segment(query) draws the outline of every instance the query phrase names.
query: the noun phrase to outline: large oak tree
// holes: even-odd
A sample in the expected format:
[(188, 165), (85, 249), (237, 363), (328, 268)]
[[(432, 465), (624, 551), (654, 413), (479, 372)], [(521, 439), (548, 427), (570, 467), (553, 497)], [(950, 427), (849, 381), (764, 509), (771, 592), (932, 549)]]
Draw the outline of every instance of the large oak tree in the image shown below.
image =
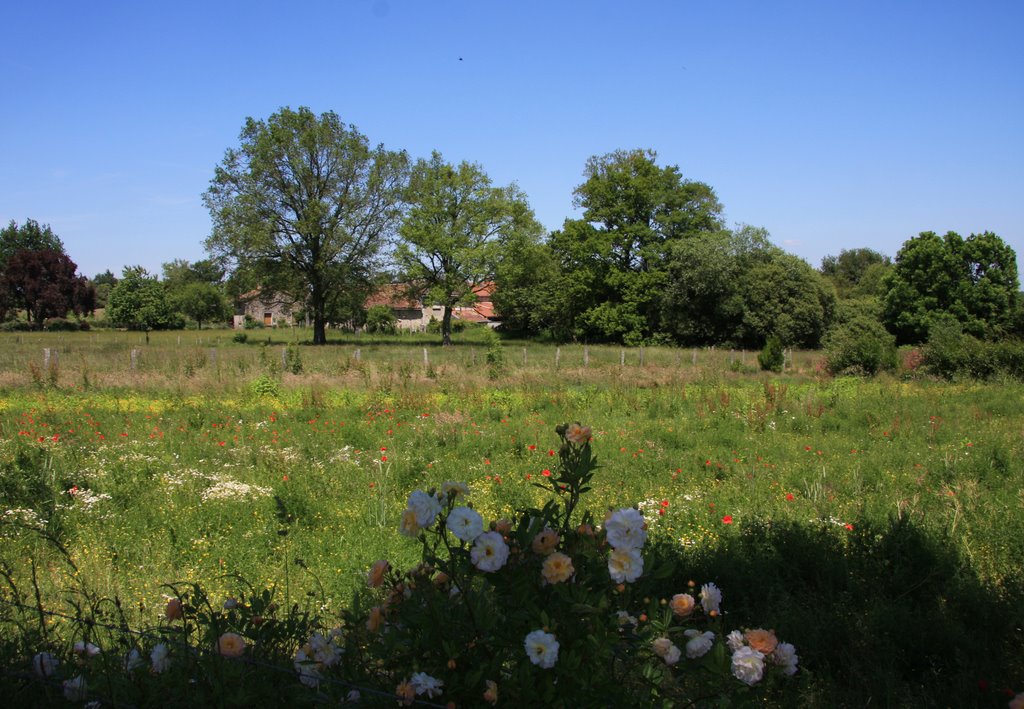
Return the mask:
[(381, 249), (393, 234), (399, 220), (409, 163), (405, 153), (370, 147), (367, 138), (330, 111), (317, 116), (305, 107), (294, 110), (285, 107), (265, 121), (248, 118), (241, 134), (239, 148), (228, 150), (203, 198), (213, 220), (213, 232), (206, 242), (207, 249), (237, 270), (248, 271), (263, 290), (275, 290), (305, 304), (314, 325), (313, 344), (325, 344), (327, 322), (344, 317), (362, 302), (362, 294), (369, 286)]

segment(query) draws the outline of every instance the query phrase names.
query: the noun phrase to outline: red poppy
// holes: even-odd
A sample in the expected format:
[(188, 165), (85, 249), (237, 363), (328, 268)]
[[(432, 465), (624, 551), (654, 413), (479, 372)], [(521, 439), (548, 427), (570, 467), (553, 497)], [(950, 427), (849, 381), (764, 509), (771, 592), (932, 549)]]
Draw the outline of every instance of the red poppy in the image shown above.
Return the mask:
[(544, 469), (541, 474), (545, 477), (550, 477), (552, 472), (548, 469)]
[(844, 525), (846, 529), (851, 531), (855, 528), (854, 527), (852, 524), (848, 523)]
[(788, 501), (793, 501), (795, 498), (793, 494), (788, 492), (785, 498)]
[(722, 522), (725, 524), (731, 524), (733, 521), (733, 517), (730, 515), (726, 515), (722, 518)]

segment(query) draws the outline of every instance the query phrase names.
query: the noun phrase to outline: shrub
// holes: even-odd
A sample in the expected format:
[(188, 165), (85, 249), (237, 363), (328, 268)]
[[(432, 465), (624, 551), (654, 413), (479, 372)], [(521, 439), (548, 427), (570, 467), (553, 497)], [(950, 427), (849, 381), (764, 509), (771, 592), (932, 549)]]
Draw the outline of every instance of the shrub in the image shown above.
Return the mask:
[(7, 332), (25, 332), (33, 330), (32, 323), (22, 320), (12, 320), (0, 324), (0, 331)]
[(63, 318), (50, 318), (44, 321), (43, 329), (47, 331), (60, 332), (70, 332), (88, 329), (88, 325), (75, 320), (70, 320)]
[(781, 340), (775, 335), (768, 337), (764, 348), (758, 356), (758, 361), (762, 370), (776, 372), (781, 372), (785, 362), (785, 356)]
[(860, 374), (873, 375), (880, 371), (895, 369), (898, 360), (895, 339), (878, 320), (861, 315), (832, 329), (825, 338), (824, 347), (827, 357), (827, 369), (832, 374)]
[(397, 330), (397, 318), (390, 307), (386, 305), (375, 305), (368, 309), (366, 317), (365, 329), (368, 333), (379, 334), (394, 334)]
[(243, 332), (236, 332), (232, 338), (233, 342), (240, 344), (243, 344), (247, 342), (248, 337), (247, 333)]
[(274, 397), (278, 396), (279, 390), (279, 386), (277, 380), (268, 375), (261, 375), (250, 382), (249, 388), (252, 393), (257, 396), (263, 396)]
[[(427, 326), (427, 332), (431, 334), (441, 334), (441, 322), (435, 318), (432, 317)], [(451, 329), (452, 333), (458, 333), (464, 331), (466, 326), (465, 321), (459, 320), (453, 317), (451, 323)]]
[(924, 368), (929, 373), (947, 379), (951, 379), (964, 370), (967, 362), (967, 354), (965, 350), (966, 337), (963, 333), (961, 324), (952, 316), (935, 318), (930, 327), (928, 340), (922, 351)]
[(486, 359), (489, 378), (493, 380), (498, 378), (506, 371), (506, 363), (500, 337), (492, 330), (488, 330), (485, 337), (485, 342), (487, 346)]

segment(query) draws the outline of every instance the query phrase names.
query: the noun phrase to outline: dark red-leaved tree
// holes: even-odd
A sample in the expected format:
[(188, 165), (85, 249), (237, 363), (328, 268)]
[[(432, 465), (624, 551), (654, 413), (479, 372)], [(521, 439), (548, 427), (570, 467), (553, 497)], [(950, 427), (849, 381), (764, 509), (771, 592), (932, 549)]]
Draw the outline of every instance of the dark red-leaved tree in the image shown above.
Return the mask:
[(64, 317), (71, 311), (80, 316), (91, 311), (95, 303), (95, 292), (85, 277), (76, 275), (77, 265), (66, 255), (53, 249), (19, 250), (8, 261), (0, 279), (0, 310), (25, 309), (30, 321), (41, 328), (45, 320), (52, 317)]

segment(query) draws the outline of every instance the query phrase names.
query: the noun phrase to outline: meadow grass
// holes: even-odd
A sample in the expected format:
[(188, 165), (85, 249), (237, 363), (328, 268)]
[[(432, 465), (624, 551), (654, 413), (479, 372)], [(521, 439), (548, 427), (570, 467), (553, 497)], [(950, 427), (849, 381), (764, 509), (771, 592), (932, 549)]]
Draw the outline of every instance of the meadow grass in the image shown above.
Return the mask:
[[(346, 606), (374, 559), (387, 558), (400, 568), (418, 561), (418, 545), (397, 533), (398, 516), (410, 491), (464, 479), (483, 518), (494, 519), (546, 499), (533, 483), (555, 464), (552, 428), (576, 419), (591, 425), (600, 467), (585, 505), (600, 518), (608, 507), (638, 505), (649, 516), (652, 539), (677, 551), (688, 574), (665, 585), (668, 596), (692, 577), (718, 581), (731, 614), (778, 629), (800, 651), (802, 672), (794, 700), (806, 705), (995, 706), (1002, 689), (1024, 685), (1024, 505), (1022, 385), (818, 377), (815, 353), (798, 353), (786, 374), (768, 376), (753, 371), (754, 354), (648, 348), (643, 352), (616, 348), (505, 343), (505, 367), (489, 371), (482, 337), (444, 350), (425, 338), (348, 336), (322, 348), (300, 347), (301, 373), (288, 372), (284, 346), (303, 337), (298, 332), (260, 331), (241, 345), (226, 331), (151, 334), (148, 346), (138, 333), (3, 334), (0, 369), (0, 490), (6, 599), (34, 597), (49, 609), (66, 608), (69, 598), (116, 599), (127, 622), (146, 625), (159, 617), (172, 582), (201, 582), (214, 599), (270, 586), (288, 605), (311, 603), (328, 615)], [(5, 662), (14, 663), (32, 648), (7, 646)], [(42, 367), (41, 348), (51, 348), (50, 368)], [(9, 608), (0, 621), (17, 622)]]

